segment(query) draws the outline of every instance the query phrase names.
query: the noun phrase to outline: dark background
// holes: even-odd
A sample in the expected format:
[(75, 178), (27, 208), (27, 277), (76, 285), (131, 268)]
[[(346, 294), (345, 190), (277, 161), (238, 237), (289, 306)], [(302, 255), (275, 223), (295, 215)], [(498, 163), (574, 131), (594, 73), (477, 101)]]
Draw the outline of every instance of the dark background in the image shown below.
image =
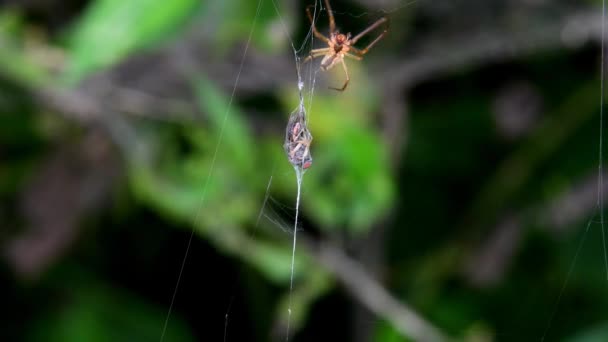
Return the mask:
[[(85, 1), (31, 0), (0, 2), (0, 275), (2, 312), (0, 341), (285, 341), (297, 179), (282, 150), (285, 126), (298, 101), (296, 67), (290, 36), (301, 57), (324, 44), (316, 39), (311, 47), (305, 8), (315, 2), (263, 0), (256, 16), (258, 2), (246, 0), (216, 1), (179, 0)], [(342, 67), (314, 74), (320, 60), (302, 66), (314, 162), (303, 178), (290, 329), (292, 341), (437, 341), (449, 338), (466, 341), (608, 341), (608, 268), (602, 223), (604, 194), (600, 128), (602, 7), (600, 1), (484, 0), (434, 1), (353, 0), (331, 2), (339, 30), (355, 34), (384, 15), (391, 19), (388, 34), (360, 61), (346, 60), (351, 82), (342, 94), (326, 88), (343, 84)], [(186, 249), (189, 253), (164, 335), (165, 322)], [(327, 11), (317, 1), (318, 29), (327, 34)], [(377, 30), (355, 45), (362, 48), (381, 32)]]

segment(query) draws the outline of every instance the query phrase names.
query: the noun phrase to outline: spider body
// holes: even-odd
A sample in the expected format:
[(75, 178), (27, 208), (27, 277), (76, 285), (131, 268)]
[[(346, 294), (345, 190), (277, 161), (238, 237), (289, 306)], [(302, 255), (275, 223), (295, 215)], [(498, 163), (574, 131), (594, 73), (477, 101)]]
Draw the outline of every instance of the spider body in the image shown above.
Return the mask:
[(320, 66), (321, 70), (326, 71), (330, 69), (342, 61), (350, 49), (348, 40), (350, 36), (350, 33), (348, 36), (343, 34), (335, 34), (331, 36), (328, 45), (329, 53), (325, 54), (321, 62)]
[[(316, 27), (310, 10), (311, 6), (307, 7), (307, 14), (312, 26), (313, 34), (319, 39), (323, 41), (327, 44), (326, 48), (313, 49), (304, 61), (306, 62), (318, 57), (323, 56), (320, 66), (321, 70), (326, 71), (338, 64), (342, 65), (346, 78), (345, 82), (341, 88), (330, 87), (330, 89), (341, 91), (345, 90), (350, 80), (344, 58), (347, 57), (359, 60), (388, 32), (388, 20), (385, 16), (379, 19), (367, 28), (352, 38), (350, 33), (345, 34), (341, 33), (336, 29), (335, 20), (328, 0), (325, 0), (326, 8), (328, 13), (330, 34), (329, 38), (319, 32)], [(359, 49), (353, 46), (362, 37), (384, 24), (384, 28), (381, 34), (372, 41), (368, 46), (363, 49)]]

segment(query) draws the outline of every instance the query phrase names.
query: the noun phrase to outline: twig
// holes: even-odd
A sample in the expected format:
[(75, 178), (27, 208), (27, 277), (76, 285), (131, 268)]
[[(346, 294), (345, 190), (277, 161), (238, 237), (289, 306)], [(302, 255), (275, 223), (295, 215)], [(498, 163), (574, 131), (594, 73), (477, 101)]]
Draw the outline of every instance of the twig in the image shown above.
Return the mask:
[[(319, 243), (318, 249), (313, 249), (312, 254), (319, 262), (330, 270), (350, 293), (363, 305), (371, 311), (389, 322), (403, 335), (421, 342), (430, 341), (434, 342), (449, 341), (450, 339), (405, 303), (395, 298), (365, 271), (362, 265), (346, 255), (338, 248), (327, 242)], [(310, 240), (309, 238), (306, 245), (310, 247)]]
[(589, 40), (599, 41), (601, 37), (601, 16), (593, 12), (579, 12), (565, 17), (560, 20), (537, 27), (527, 27), (518, 32), (468, 32), (450, 40), (442, 38), (434, 39), (424, 38), (424, 45), (418, 49), (419, 52), (399, 62), (393, 62), (394, 67), (386, 68), (379, 78), (385, 82), (389, 88), (407, 87), (463, 67), (474, 65), (481, 65), (508, 60), (551, 48), (574, 46), (579, 46)]
[[(466, 262), (464, 271), (472, 284), (479, 287), (485, 287), (497, 284), (508, 270), (513, 258), (516, 254), (516, 250), (520, 245), (521, 236), (527, 222), (533, 222), (554, 235), (562, 235), (571, 230), (578, 227), (575, 223), (592, 216), (597, 207), (598, 176), (594, 173), (576, 182), (564, 193), (560, 196), (540, 205), (533, 205), (513, 213), (509, 213), (500, 219), (487, 238), (480, 242)], [(605, 200), (608, 195), (608, 185), (604, 183), (600, 192)], [(601, 176), (606, 177), (605, 173)]]
[[(235, 61), (227, 60), (209, 65), (210, 58), (199, 47), (209, 43), (200, 41), (200, 37), (186, 37), (159, 53), (137, 56), (87, 81), (85, 86), (69, 95), (54, 99), (57, 94), (51, 91), (44, 99), (53, 101), (58, 109), (85, 101), (82, 97), (86, 96), (89, 108), (109, 108), (114, 112), (174, 121), (191, 121), (194, 117), (179, 115), (196, 111), (183, 96), (190, 79), (192, 69), (203, 70), (218, 84), (227, 87), (235, 68)], [(419, 37), (424, 44), (414, 49), (414, 53), (407, 52), (396, 60), (383, 62), (383, 72), (376, 73), (386, 88), (396, 91), (448, 73), (456, 69), (471, 65), (481, 65), (519, 57), (545, 49), (579, 45), (590, 39), (599, 41), (601, 34), (601, 16), (591, 12), (578, 12), (537, 28), (527, 28), (519, 32), (492, 31), (481, 34), (477, 32), (463, 32), (459, 38), (446, 39), (442, 36)], [(258, 93), (280, 88), (282, 84), (292, 84), (291, 65), (284, 56), (269, 56), (254, 53), (243, 70), (238, 89), (239, 94)], [(166, 94), (168, 88), (177, 91), (180, 95)], [(39, 82), (25, 86), (39, 90)], [(186, 71), (183, 64), (192, 64)], [(148, 65), (143, 71), (138, 65)], [(168, 113), (173, 113), (169, 119), (164, 116)], [(185, 59), (192, 63), (183, 63)]]

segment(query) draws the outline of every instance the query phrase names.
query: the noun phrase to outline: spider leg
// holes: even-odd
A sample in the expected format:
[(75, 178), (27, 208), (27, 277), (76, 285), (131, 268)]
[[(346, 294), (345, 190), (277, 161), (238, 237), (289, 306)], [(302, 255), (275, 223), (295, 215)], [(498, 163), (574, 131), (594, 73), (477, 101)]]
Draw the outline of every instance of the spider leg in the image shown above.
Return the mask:
[(330, 43), (330, 42), (329, 38), (328, 38), (318, 31), (314, 22), (314, 20), (310, 10), (311, 7), (314, 7), (314, 5), (308, 5), (306, 9), (307, 15), (311, 23), (312, 28), (314, 36), (328, 44)]
[(326, 10), (328, 14), (329, 21), (329, 25), (330, 33), (333, 34), (336, 30), (335, 20), (334, 17), (333, 12), (330, 5), (329, 0), (325, 0), (326, 8)]
[(363, 49), (359, 49), (351, 47), (350, 48), (359, 55), (361, 56), (365, 54), (379, 41), (386, 35), (388, 31), (385, 30), (375, 39), (369, 45)]
[[(360, 61), (364, 58), (363, 57), (356, 55), (348, 53), (346, 53), (345, 56), (356, 60)], [(351, 49), (353, 48), (351, 47), (350, 47)]]
[(314, 55), (315, 57), (326, 54), (332, 49), (328, 48), (320, 48), (318, 49), (314, 49), (310, 51), (310, 55)]
[(329, 87), (331, 89), (336, 90), (341, 92), (345, 90), (349, 83), (350, 79), (346, 65), (343, 59), (342, 58), (341, 63), (346, 76), (346, 78), (345, 82), (341, 88)]
[(327, 54), (330, 50), (330, 48), (322, 48), (318, 49), (315, 49), (311, 50), (309, 55), (304, 59), (303, 64), (313, 59)]
[[(364, 30), (352, 39), (351, 40), (351, 44), (355, 44), (359, 39), (370, 32), (375, 29), (382, 24), (388, 23), (388, 20), (386, 17), (382, 17), (373, 24)], [(357, 54), (362, 55), (366, 53), (380, 40), (387, 34), (388, 30), (388, 24), (387, 24), (382, 33), (375, 39), (365, 48), (361, 50), (351, 47)]]

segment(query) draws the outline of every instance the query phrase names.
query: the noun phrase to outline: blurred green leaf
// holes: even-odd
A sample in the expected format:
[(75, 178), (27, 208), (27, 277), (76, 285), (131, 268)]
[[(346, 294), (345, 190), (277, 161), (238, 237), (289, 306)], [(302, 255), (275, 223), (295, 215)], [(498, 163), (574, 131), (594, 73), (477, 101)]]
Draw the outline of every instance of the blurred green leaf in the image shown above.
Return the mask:
[[(200, 78), (198, 85), (198, 93), (201, 107), (208, 120), (208, 126), (191, 125), (179, 128), (187, 142), (180, 142), (177, 135), (173, 134), (164, 139), (156, 152), (157, 159), (146, 165), (134, 165), (132, 178), (136, 191), (147, 201), (155, 205), (172, 216), (186, 222), (191, 222), (198, 215), (200, 210), (212, 214), (200, 215), (201, 219), (197, 223), (199, 229), (206, 230), (221, 226), (239, 226), (255, 215), (258, 208), (257, 190), (265, 184), (252, 178), (259, 174), (254, 172), (256, 156), (255, 146), (243, 120), (243, 116), (235, 105), (229, 108), (228, 99), (218, 91), (207, 80)], [(189, 145), (189, 151), (181, 154), (179, 145), (184, 143)]]
[(410, 341), (409, 339), (405, 339), (402, 337), (400, 332), (395, 329), (392, 325), (385, 321), (380, 321), (376, 324), (373, 341), (382, 342), (403, 342)]
[[(247, 254), (253, 264), (257, 265), (258, 269), (263, 270), (267, 277), (277, 283), (287, 284), (289, 282), (291, 271), (291, 248), (285, 244), (279, 245), (272, 245), (259, 241), (255, 241), (255, 250), (254, 250)], [(298, 272), (302, 271), (303, 264), (301, 262), (297, 262), (298, 258), (296, 258), (295, 270)]]
[[(152, 307), (130, 294), (121, 292), (113, 288), (108, 288), (90, 284), (85, 287), (75, 287), (72, 283), (73, 288), (69, 299), (64, 306), (58, 308), (57, 312), (47, 315), (34, 326), (27, 329), (31, 331), (28, 341), (69, 342), (79, 342), (83, 341), (94, 342), (119, 341), (154, 341), (159, 339), (166, 314), (165, 310)], [(165, 341), (194, 341), (187, 326), (176, 317), (172, 317), (171, 323), (168, 327), (165, 336)]]
[(117, 62), (133, 51), (150, 46), (166, 38), (180, 27), (195, 11), (201, 5), (199, 0), (174, 0), (170, 1), (140, 0), (123, 1), (119, 0), (97, 0), (92, 2), (73, 28), (70, 36), (68, 49), (71, 56), (71, 63), (67, 72), (66, 77), (68, 82), (76, 82), (88, 74)]
[(12, 10), (0, 10), (0, 33), (4, 36), (15, 36), (21, 34), (23, 27), (23, 16), (19, 13)]
[(0, 73), (14, 82), (28, 88), (36, 86), (46, 85), (52, 81), (51, 77), (47, 71), (27, 54), (23, 47), (25, 39), (24, 34), (25, 27), (21, 14), (11, 11), (0, 11)]
[(275, 8), (271, 2), (262, 1), (260, 4), (259, 14), (256, 16), (258, 1), (242, 0), (237, 0), (233, 1), (218, 1), (210, 3), (208, 9), (205, 14), (205, 21), (209, 23), (214, 23), (217, 25), (214, 31), (216, 47), (221, 55), (228, 53), (229, 49), (235, 42), (242, 41), (248, 37), (252, 31), (252, 43), (258, 48), (268, 51), (276, 51), (280, 49), (284, 49), (289, 42), (286, 34), (283, 25), (289, 25), (293, 22), (287, 13), (281, 13), (283, 21), (277, 16)]
[[(264, 193), (271, 170), (259, 172), (260, 161), (270, 145), (277, 147), (272, 151), (280, 151), (282, 161), (287, 165), (280, 141), (258, 143), (248, 130), (243, 114), (236, 105), (229, 106), (230, 100), (205, 78), (200, 78), (197, 83), (197, 93), (201, 109), (208, 125), (180, 127), (179, 131), (183, 134), (188, 145), (187, 152), (179, 152), (177, 136), (171, 133), (160, 141), (162, 148), (155, 152), (160, 158), (147, 165), (133, 165), (131, 176), (133, 187), (140, 198), (180, 221), (195, 225), (195, 230), (222, 251), (239, 257), (253, 266), (272, 282), (285, 286), (290, 284), (292, 245), (290, 235), (280, 235), (280, 242), (266, 236), (248, 237), (244, 226), (253, 221), (261, 208), (264, 199), (258, 195)], [(294, 314), (292, 323), (295, 328), (304, 321), (313, 302), (330, 288), (331, 278), (328, 272), (318, 268), (310, 257), (298, 249), (296, 253), (294, 275), (297, 285), (294, 291), (292, 304), (298, 308)], [(295, 176), (290, 171), (287, 177), (280, 177), (289, 182), (290, 196), (295, 202)]]
[[(221, 139), (220, 143), (224, 146), (220, 152), (227, 153), (236, 164), (232, 164), (235, 169), (246, 171), (252, 168), (256, 153), (254, 144), (251, 135), (247, 129), (246, 122), (243, 120), (244, 116), (240, 109), (214, 87), (211, 82), (204, 78), (198, 79), (198, 86), (197, 93), (200, 107), (207, 116), (209, 120), (210, 126), (218, 135), (218, 139)], [(192, 134), (193, 141), (203, 144), (208, 144), (208, 137), (200, 134), (200, 131), (193, 131)]]
[[(315, 219), (323, 229), (346, 229), (352, 232), (364, 232), (390, 208), (394, 194), (394, 184), (390, 171), (391, 167), (387, 147), (372, 124), (373, 120), (372, 116), (377, 107), (377, 98), (362, 69), (355, 64), (350, 70), (352, 81), (347, 92), (341, 93), (334, 92), (327, 94), (317, 92), (312, 108), (308, 108), (309, 125), (314, 137), (312, 147), (313, 165), (305, 175), (303, 191), (304, 207), (309, 215)], [(296, 102), (297, 97), (294, 92), (287, 96), (291, 103)], [(333, 83), (338, 82), (343, 75), (337, 74), (338, 79), (327, 81)], [(324, 73), (323, 76), (332, 76), (332, 73)]]
[(197, 84), (199, 102), (208, 125), (180, 127), (179, 131), (183, 134), (189, 147), (187, 153), (179, 152), (179, 142), (176, 134), (170, 134), (164, 139), (156, 152), (157, 159), (148, 164), (133, 164), (131, 175), (133, 188), (141, 199), (182, 222), (196, 225), (195, 229), (222, 250), (241, 257), (252, 264), (273, 281), (284, 283), (289, 279), (291, 244), (279, 245), (262, 240), (252, 241), (246, 237), (244, 226), (256, 218), (263, 202), (263, 197), (258, 196), (266, 189), (268, 173), (256, 172), (260, 153), (238, 107), (229, 105), (230, 99), (220, 92), (206, 79), (200, 78)]
[(601, 324), (601, 325), (593, 327), (579, 333), (572, 337), (565, 340), (565, 341), (570, 342), (603, 342), (608, 341), (608, 324)]

